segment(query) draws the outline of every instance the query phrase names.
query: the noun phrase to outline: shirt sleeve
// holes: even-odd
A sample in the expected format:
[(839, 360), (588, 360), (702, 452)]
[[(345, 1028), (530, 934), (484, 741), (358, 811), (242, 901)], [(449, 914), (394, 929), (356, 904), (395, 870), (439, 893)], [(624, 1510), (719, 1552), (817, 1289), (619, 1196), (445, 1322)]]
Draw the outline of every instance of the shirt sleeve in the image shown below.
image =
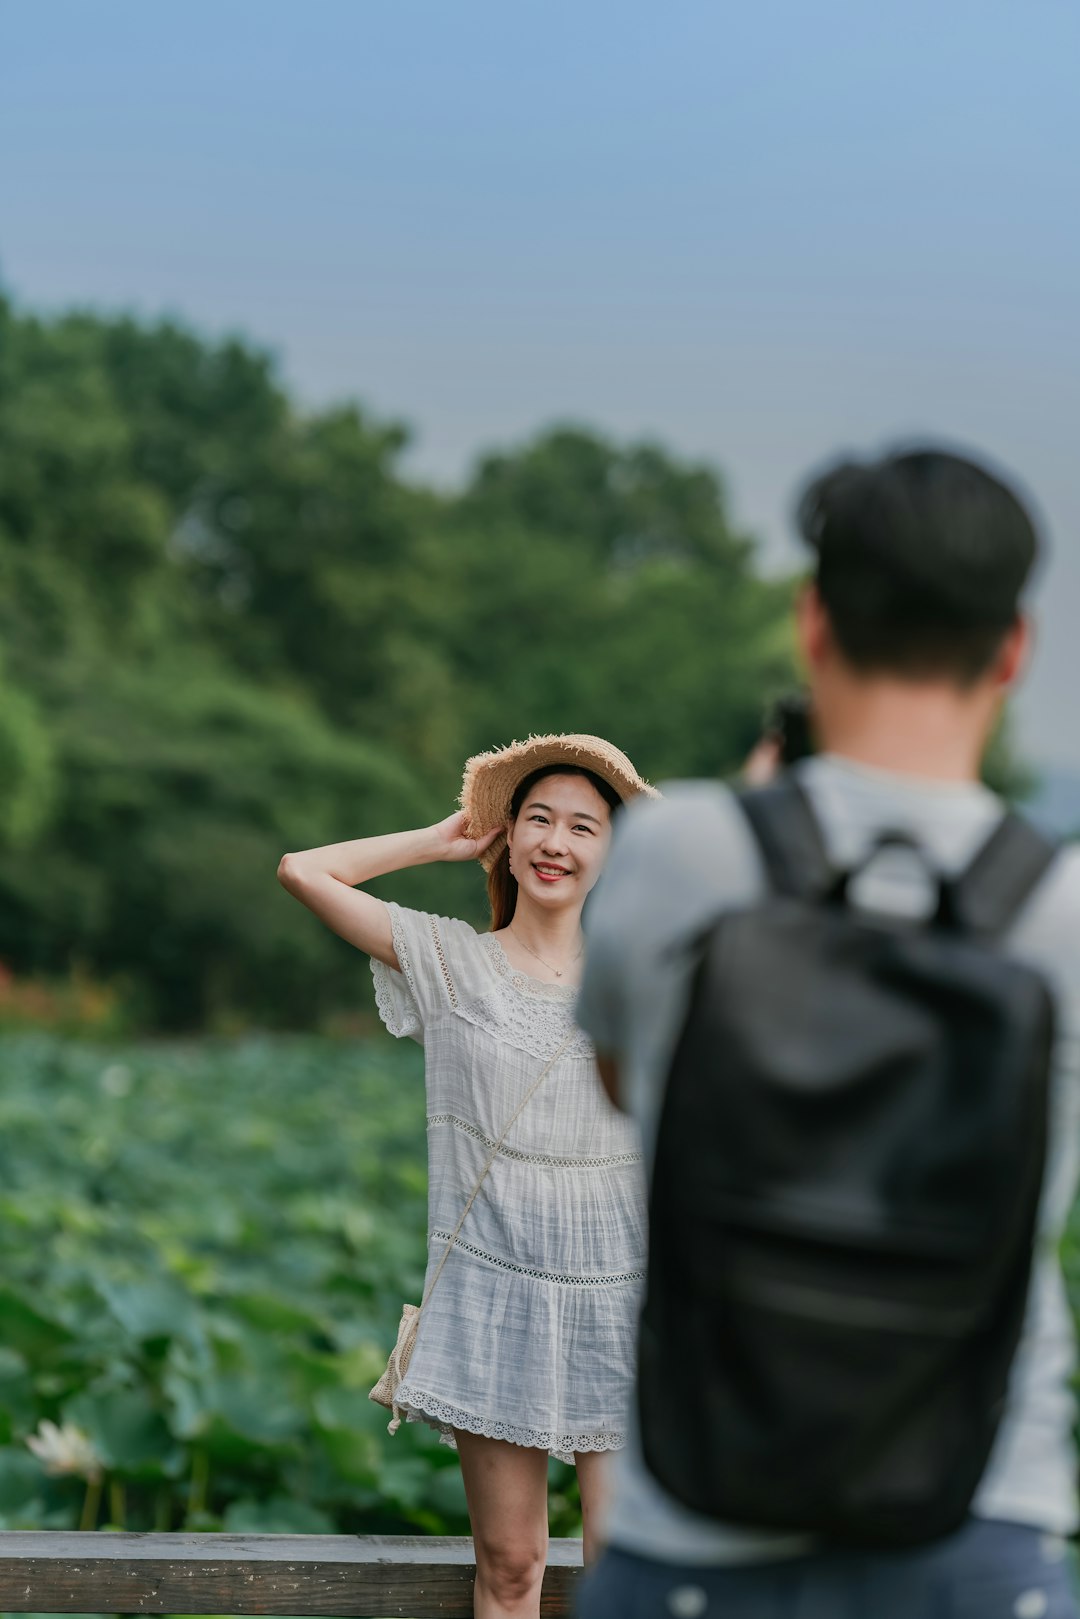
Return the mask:
[(761, 891), (764, 877), (753, 840), (732, 795), (716, 783), (698, 782), (667, 787), (662, 801), (638, 800), (618, 817), (608, 862), (585, 911), (586, 964), (576, 1017), (600, 1052), (619, 1060), (620, 1102), (640, 1117), (639, 1104), (660, 1080), (683, 1016), (700, 933), (728, 907), (745, 903)]
[(410, 1037), (423, 1044), (424, 1030), (434, 1018), (456, 1009), (465, 953), (476, 945), (476, 932), (463, 921), (409, 909), (386, 901), (400, 972), (372, 958), (371, 963), (377, 1010), (388, 1031), (397, 1038)]
[(662, 887), (665, 879), (656, 862), (663, 862), (665, 824), (672, 820), (666, 804), (640, 800), (618, 816), (606, 867), (588, 904), (585, 920), (586, 956), (583, 980), (576, 1010), (577, 1020), (601, 1053), (620, 1055), (632, 1027), (629, 1012), (642, 972), (648, 972), (648, 958), (655, 948), (654, 931), (649, 925), (658, 886)]

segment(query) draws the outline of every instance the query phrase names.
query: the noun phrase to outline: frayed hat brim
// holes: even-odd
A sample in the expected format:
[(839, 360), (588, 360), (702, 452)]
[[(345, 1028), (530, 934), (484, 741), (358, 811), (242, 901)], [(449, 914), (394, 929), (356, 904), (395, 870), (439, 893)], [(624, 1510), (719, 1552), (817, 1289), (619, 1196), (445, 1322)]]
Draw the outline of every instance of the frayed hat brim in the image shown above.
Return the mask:
[[(640, 777), (629, 758), (606, 739), (584, 734), (555, 734), (531, 737), (469, 758), (465, 767), (460, 803), (467, 819), (466, 834), (477, 838), (509, 821), (513, 796), (520, 783), (536, 770), (552, 765), (565, 764), (588, 770), (609, 784), (625, 803), (640, 795), (658, 797), (657, 790)], [(503, 832), (480, 857), (486, 871), (494, 866), (507, 842)]]

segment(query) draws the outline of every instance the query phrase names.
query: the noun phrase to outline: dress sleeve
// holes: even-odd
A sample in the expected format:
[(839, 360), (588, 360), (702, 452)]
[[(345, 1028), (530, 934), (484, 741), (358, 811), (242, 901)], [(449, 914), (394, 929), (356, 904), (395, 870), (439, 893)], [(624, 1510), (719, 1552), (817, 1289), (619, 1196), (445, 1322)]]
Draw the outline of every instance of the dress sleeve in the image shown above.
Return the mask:
[(464, 922), (410, 909), (386, 901), (396, 953), (401, 970), (397, 972), (373, 958), (371, 964), (377, 1010), (388, 1031), (397, 1038), (411, 1037), (423, 1044), (424, 1028), (433, 1018), (456, 1009), (458, 1002), (458, 983), (466, 967), (467, 952), (476, 947), (476, 932)]

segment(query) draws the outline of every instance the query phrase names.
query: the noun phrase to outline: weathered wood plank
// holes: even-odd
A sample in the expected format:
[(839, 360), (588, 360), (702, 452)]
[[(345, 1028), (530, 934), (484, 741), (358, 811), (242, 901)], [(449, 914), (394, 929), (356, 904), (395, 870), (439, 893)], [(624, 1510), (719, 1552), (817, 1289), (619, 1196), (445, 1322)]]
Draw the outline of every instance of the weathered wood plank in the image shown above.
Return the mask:
[[(135, 1534), (0, 1531), (0, 1612), (151, 1613), (348, 1616), (352, 1619), (428, 1619), (472, 1619), (471, 1590), (474, 1570), (472, 1541), (466, 1538), (176, 1534)], [(551, 1543), (541, 1611), (552, 1619), (572, 1613), (573, 1591), (581, 1569), (581, 1542), (562, 1539)]]

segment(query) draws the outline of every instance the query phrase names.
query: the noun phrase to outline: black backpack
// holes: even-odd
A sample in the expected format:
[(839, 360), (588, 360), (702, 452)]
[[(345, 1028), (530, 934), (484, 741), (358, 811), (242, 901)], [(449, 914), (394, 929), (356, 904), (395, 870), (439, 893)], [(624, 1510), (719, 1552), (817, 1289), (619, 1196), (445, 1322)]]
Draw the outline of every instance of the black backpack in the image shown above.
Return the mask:
[[(648, 1284), (640, 1329), (639, 1412), (645, 1464), (671, 1495), (699, 1512), (729, 1522), (816, 1533), (835, 1541), (888, 1547), (930, 1540), (961, 1524), (990, 1454), (1025, 1308), (1045, 1153), (1053, 1007), (1043, 979), (997, 949), (997, 939), (1046, 870), (1055, 851), (1023, 820), (1007, 814), (962, 878), (939, 881), (937, 914), (916, 924), (849, 906), (850, 874), (831, 871), (811, 807), (792, 777), (740, 799), (764, 856), (772, 892), (753, 908), (725, 914), (706, 935), (660, 1115), (651, 1188)], [(897, 833), (879, 842), (911, 844)]]

